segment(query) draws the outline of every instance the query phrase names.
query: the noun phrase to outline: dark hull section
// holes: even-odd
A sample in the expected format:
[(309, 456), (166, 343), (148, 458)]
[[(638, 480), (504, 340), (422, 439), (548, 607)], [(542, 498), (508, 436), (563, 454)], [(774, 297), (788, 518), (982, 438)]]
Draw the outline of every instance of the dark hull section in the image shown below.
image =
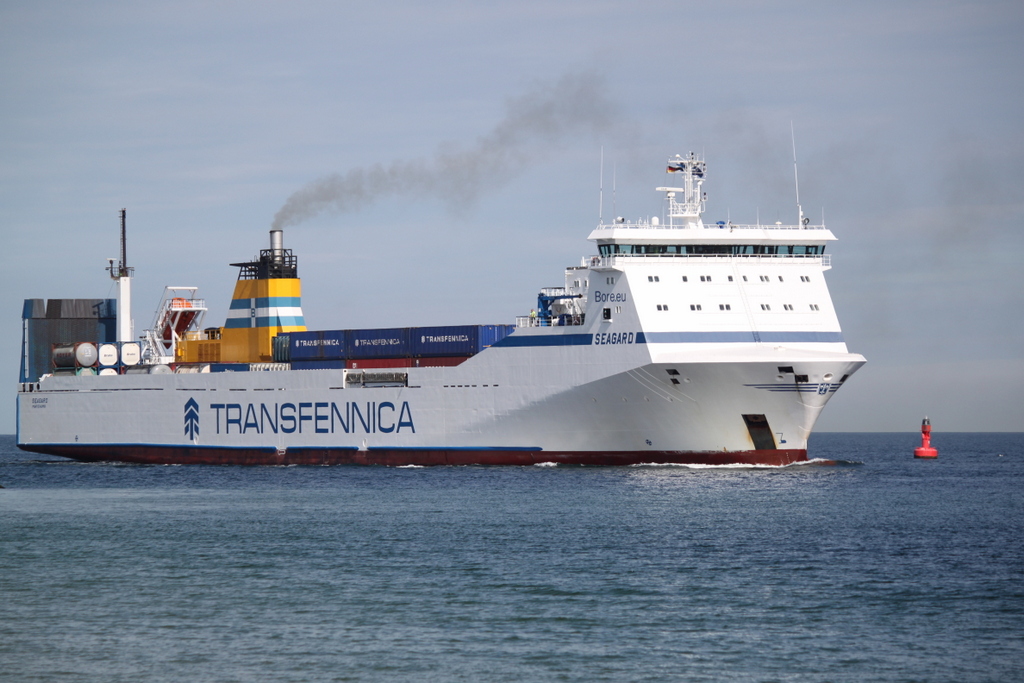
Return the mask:
[(233, 448), (132, 445), (93, 446), (77, 445), (18, 445), (22, 450), (65, 457), (88, 462), (108, 461), (147, 464), (247, 465), (253, 466), (324, 465), (434, 466), (485, 465), (519, 466), (552, 463), (570, 465), (615, 466), (646, 464), (729, 465), (765, 465), (778, 466), (807, 461), (806, 449), (785, 449), (714, 452), (631, 451), (621, 452), (558, 452), (535, 449), (371, 449), (367, 450), (306, 448), (299, 447), (280, 450), (273, 448)]

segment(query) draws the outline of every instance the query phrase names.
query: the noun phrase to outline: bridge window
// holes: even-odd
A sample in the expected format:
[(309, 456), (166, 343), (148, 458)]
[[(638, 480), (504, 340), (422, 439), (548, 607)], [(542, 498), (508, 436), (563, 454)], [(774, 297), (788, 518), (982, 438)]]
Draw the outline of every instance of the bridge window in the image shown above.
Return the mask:
[(824, 254), (824, 245), (707, 245), (693, 244), (677, 245), (655, 244), (604, 244), (599, 246), (599, 252), (601, 256), (622, 255), (752, 255), (797, 256)]

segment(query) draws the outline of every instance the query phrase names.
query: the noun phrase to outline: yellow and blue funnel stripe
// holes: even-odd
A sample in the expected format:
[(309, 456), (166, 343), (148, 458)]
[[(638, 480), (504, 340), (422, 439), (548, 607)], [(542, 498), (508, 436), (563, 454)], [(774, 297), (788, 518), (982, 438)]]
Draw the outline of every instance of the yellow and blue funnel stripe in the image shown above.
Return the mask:
[(265, 362), (271, 360), (273, 355), (272, 340), (277, 334), (305, 330), (305, 324), (301, 306), (301, 281), (297, 278), (276, 278), (259, 280), (238, 280), (221, 337), (220, 352), (222, 362)]
[(226, 320), (225, 329), (280, 328), (304, 328), (305, 324), (301, 306), (301, 281), (297, 278), (256, 280), (241, 280), (237, 282)]
[(301, 297), (278, 296), (264, 297), (237, 298), (232, 300), (226, 321), (225, 327), (229, 329), (269, 327), (304, 327), (305, 323), (301, 307)]

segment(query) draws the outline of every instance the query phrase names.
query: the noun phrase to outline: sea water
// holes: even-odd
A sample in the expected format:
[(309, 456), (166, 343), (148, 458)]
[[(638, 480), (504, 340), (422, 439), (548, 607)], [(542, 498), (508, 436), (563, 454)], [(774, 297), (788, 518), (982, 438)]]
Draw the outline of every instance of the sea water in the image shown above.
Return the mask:
[(86, 464), (19, 452), (9, 436), (0, 441), (0, 681), (19, 681), (858, 681), (1007, 681), (1024, 679), (1024, 435), (1020, 434), (936, 434), (937, 461), (914, 460), (919, 434), (818, 434), (811, 441), (811, 457), (840, 463), (779, 468), (651, 466), (623, 467), (301, 467), (263, 468)]

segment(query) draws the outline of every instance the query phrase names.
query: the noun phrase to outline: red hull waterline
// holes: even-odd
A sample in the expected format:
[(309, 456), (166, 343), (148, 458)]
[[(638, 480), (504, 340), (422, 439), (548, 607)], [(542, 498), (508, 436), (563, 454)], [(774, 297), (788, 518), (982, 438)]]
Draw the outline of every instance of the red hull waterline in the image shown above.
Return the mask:
[(91, 446), (69, 445), (18, 445), (23, 450), (91, 462), (109, 461), (145, 464), (176, 464), (275, 466), (298, 465), (313, 466), (342, 465), (417, 466), (455, 466), (480, 465), (523, 466), (550, 463), (569, 465), (614, 466), (646, 464), (721, 465), (757, 465), (782, 466), (807, 461), (807, 451), (803, 449), (785, 449), (720, 452), (629, 451), (625, 452), (599, 452), (545, 451), (537, 449), (372, 449), (366, 450), (319, 448), (233, 448), (136, 445)]

